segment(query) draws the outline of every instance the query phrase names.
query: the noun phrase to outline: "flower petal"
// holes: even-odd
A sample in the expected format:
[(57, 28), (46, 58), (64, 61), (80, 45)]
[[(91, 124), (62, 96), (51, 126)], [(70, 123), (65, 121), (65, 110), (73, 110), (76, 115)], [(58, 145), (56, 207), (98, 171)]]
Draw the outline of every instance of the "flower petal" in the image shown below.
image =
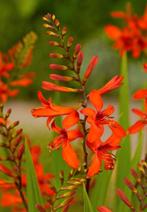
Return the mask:
[(62, 154), (63, 158), (67, 163), (68, 165), (75, 169), (77, 169), (79, 165), (79, 161), (75, 152), (72, 147), (69, 143), (65, 143), (67, 144), (63, 145)]
[(104, 94), (113, 90), (121, 86), (123, 79), (123, 77), (121, 76), (115, 75), (117, 76), (115, 76), (107, 83), (101, 88), (98, 90), (100, 94)]
[(90, 165), (88, 169), (87, 177), (92, 177), (93, 176), (100, 171), (101, 162), (99, 158), (98, 158), (96, 154), (95, 154), (92, 159)]
[(103, 107), (103, 102), (101, 97), (99, 91), (95, 90), (92, 90), (89, 94), (88, 96), (90, 101), (98, 111), (102, 109), (101, 108)]
[(72, 112), (65, 117), (62, 122), (62, 124), (63, 128), (67, 129), (73, 126), (79, 122), (79, 115), (77, 111), (74, 111)]
[(71, 141), (75, 140), (79, 138), (82, 138), (83, 136), (82, 132), (78, 129), (73, 129), (75, 130), (70, 130), (67, 132), (68, 136), (68, 140)]
[(146, 124), (141, 121), (137, 121), (135, 124), (130, 127), (129, 126), (128, 132), (132, 134), (133, 133), (135, 133), (141, 130), (145, 125)]

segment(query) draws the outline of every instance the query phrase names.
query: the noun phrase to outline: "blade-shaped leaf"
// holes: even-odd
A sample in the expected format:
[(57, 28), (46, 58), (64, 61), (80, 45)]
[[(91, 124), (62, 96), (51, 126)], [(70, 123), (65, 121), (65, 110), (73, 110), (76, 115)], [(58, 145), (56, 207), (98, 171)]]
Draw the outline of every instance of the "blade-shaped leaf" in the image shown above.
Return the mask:
[(105, 202), (107, 195), (108, 189), (112, 174), (112, 171), (104, 171), (101, 173), (97, 176), (96, 175), (95, 181), (96, 179), (96, 183), (92, 191), (90, 196), (91, 202), (93, 206), (93, 208), (97, 208), (95, 207), (99, 205), (104, 205), (105, 203)]
[[(119, 108), (120, 118), (119, 120), (121, 125), (126, 129), (129, 127), (129, 105), (130, 107), (129, 98), (129, 91), (128, 74), (127, 55), (128, 54), (124, 54), (122, 57), (121, 72), (121, 74), (124, 78), (123, 84), (120, 88), (119, 101)], [(128, 174), (130, 171), (131, 153), (130, 137), (128, 136), (125, 138), (124, 138), (121, 144), (121, 148), (122, 147), (118, 152), (117, 157), (117, 173), (116, 184), (117, 188), (123, 188), (124, 186), (124, 182), (123, 184), (124, 179)], [(129, 198), (130, 196), (130, 192), (127, 188), (126, 193), (126, 194)], [(118, 202), (122, 205), (124, 203)], [(121, 209), (123, 212), (122, 208)]]
[(134, 168), (135, 168), (141, 159), (142, 150), (143, 146), (143, 139), (142, 132), (139, 132), (138, 138), (138, 142), (134, 156), (131, 162), (131, 167)]
[(85, 188), (85, 186), (83, 183), (83, 193), (84, 207), (84, 212), (94, 212), (94, 210), (93, 210), (91, 202), (88, 196), (87, 192)]
[(27, 181), (27, 191), (28, 207), (28, 211), (31, 212), (37, 212), (38, 210), (36, 208), (36, 204), (40, 204), (42, 205), (44, 201), (43, 200), (38, 183), (38, 182), (35, 170), (32, 158), (28, 145), (27, 141), (25, 141), (25, 163), (26, 167)]

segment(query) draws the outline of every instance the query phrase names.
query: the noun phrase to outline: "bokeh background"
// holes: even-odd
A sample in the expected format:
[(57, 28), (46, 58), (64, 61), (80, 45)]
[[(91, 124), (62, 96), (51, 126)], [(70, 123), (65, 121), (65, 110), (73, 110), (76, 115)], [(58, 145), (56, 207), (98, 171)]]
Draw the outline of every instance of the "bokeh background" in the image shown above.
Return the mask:
[[(112, 19), (110, 16), (110, 12), (116, 10), (124, 10), (127, 0), (61, 0), (0, 0), (0, 51), (5, 52), (18, 41), (21, 40), (24, 35), (30, 31), (34, 31), (38, 37), (35, 47), (32, 64), (29, 69), (36, 72), (36, 77), (32, 86), (28, 89), (24, 89), (17, 98), (26, 99), (36, 99), (36, 94), (41, 85), (41, 80), (47, 80), (50, 71), (48, 67), (49, 61), (48, 54), (50, 51), (48, 44), (49, 37), (46, 35), (45, 30), (42, 25), (43, 24), (42, 17), (44, 15), (48, 12), (55, 13), (63, 25), (67, 26), (71, 35), (75, 37), (76, 42), (82, 43), (85, 56), (84, 64), (82, 68), (83, 72), (89, 60), (92, 55), (99, 55), (99, 63), (89, 82), (89, 86), (97, 87), (102, 85), (106, 81), (119, 72), (119, 60), (118, 53), (112, 49), (112, 44), (106, 36), (104, 32), (104, 26), (107, 24), (112, 23), (120, 25), (122, 21)], [(141, 60), (138, 62), (132, 60), (130, 67), (130, 81), (132, 89), (137, 89), (139, 81), (142, 77), (140, 70), (141, 68)], [(146, 0), (131, 0), (132, 5), (135, 12), (142, 14), (145, 8)]]

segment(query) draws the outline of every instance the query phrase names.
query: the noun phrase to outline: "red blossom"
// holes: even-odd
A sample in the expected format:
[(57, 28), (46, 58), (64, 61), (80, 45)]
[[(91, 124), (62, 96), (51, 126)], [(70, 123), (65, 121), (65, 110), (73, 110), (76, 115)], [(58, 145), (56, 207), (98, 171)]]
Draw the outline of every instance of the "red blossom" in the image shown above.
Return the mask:
[(75, 129), (69, 129), (79, 122), (79, 117), (77, 112), (75, 111), (68, 115), (64, 118), (62, 122), (62, 126), (63, 128), (58, 127), (55, 123), (56, 122), (52, 122), (51, 127), (52, 130), (59, 134), (53, 141), (53, 142), (49, 144), (50, 149), (58, 149), (61, 145), (62, 149), (62, 155), (63, 159), (67, 162), (68, 165), (75, 169), (77, 169), (79, 165), (79, 161), (77, 157), (76, 153), (70, 143), (75, 140), (83, 137), (83, 135), (77, 126)]
[(105, 27), (105, 31), (109, 38), (113, 40), (115, 42), (114, 47), (120, 51), (120, 54), (123, 54), (125, 52), (131, 52), (133, 57), (136, 58), (138, 58), (142, 52), (146, 50), (147, 48), (147, 39), (146, 34), (147, 26), (146, 28), (147, 18), (147, 10), (146, 8), (144, 14), (142, 17), (138, 17), (137, 15), (132, 13), (132, 12), (129, 7), (129, 12), (116, 11), (111, 13), (112, 17), (117, 18), (121, 18), (125, 22), (125, 26), (121, 28), (113, 25), (108, 25)]
[(60, 116), (64, 115), (69, 114), (74, 111), (74, 108), (68, 107), (60, 106), (53, 104), (52, 100), (50, 99), (46, 100), (43, 96), (41, 92), (38, 92), (38, 97), (41, 103), (42, 103), (42, 107), (36, 108), (32, 110), (32, 115), (35, 117), (46, 117), (48, 118), (48, 122), (49, 122), (54, 118), (58, 116)]

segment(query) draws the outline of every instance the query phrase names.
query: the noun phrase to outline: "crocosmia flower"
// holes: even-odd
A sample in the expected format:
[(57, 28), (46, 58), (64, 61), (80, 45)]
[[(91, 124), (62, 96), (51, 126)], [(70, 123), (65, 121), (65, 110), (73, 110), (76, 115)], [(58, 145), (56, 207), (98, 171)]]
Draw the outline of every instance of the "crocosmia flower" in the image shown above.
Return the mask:
[(138, 58), (141, 54), (141, 53), (146, 51), (147, 49), (147, 9), (145, 9), (144, 15), (140, 17), (137, 15), (132, 13), (132, 11), (130, 7), (128, 7), (126, 12), (119, 11), (113, 12), (111, 14), (112, 17), (122, 19), (124, 22), (125, 23), (123, 27), (118, 27), (110, 24), (105, 27), (105, 31), (107, 35), (110, 39), (114, 41), (114, 48), (118, 49), (121, 55), (125, 52), (130, 52), (134, 58)]

